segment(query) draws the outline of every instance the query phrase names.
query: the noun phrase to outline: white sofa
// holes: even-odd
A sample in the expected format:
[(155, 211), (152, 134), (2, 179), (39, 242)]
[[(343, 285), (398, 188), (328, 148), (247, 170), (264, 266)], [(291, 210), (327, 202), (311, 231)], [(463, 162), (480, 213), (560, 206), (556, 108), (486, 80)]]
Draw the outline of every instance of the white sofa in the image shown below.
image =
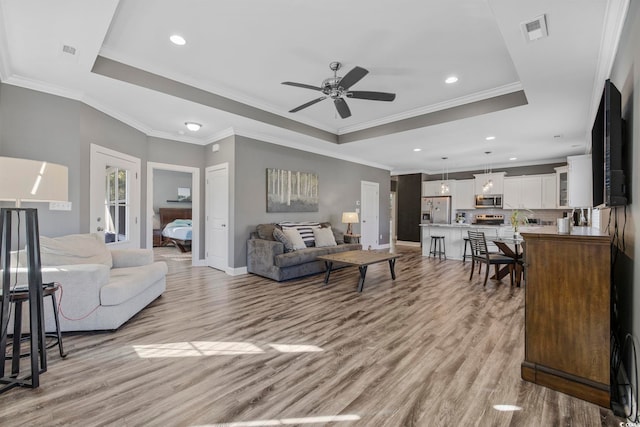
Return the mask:
[[(43, 283), (58, 282), (62, 289), (55, 295), (59, 300), (60, 325), (63, 332), (76, 331), (115, 330), (162, 294), (166, 287), (166, 275), (168, 271), (166, 263), (153, 261), (153, 251), (149, 249), (133, 249), (109, 250), (98, 234), (77, 234), (55, 238), (40, 237), (40, 247)], [(46, 330), (51, 331), (55, 329), (51, 304), (46, 297), (44, 302)], [(21, 268), (23, 278), (19, 281), (26, 284), (26, 272)], [(17, 260), (22, 267), (25, 260)]]

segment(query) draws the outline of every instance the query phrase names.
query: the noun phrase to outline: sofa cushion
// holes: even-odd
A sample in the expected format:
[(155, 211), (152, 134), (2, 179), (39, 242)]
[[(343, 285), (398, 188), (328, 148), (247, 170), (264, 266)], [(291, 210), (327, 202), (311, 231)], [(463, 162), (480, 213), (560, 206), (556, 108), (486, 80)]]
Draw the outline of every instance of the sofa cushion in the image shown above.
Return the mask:
[(313, 229), (314, 236), (315, 240), (315, 246), (318, 247), (336, 246), (337, 244), (333, 233), (330, 227), (324, 228)]
[(79, 264), (102, 264), (111, 268), (113, 264), (111, 254), (101, 236), (97, 234), (76, 234), (52, 238), (40, 236), (40, 244), (41, 264), (44, 266), (53, 266)]
[(307, 248), (298, 250), (288, 253), (281, 254), (274, 257), (274, 262), (276, 266), (281, 268), (294, 266), (310, 262), (316, 261), (317, 256), (329, 254), (329, 248), (318, 248), (314, 247), (312, 248)]
[(303, 249), (307, 247), (300, 234), (296, 228), (292, 228), (290, 229), (283, 229), (283, 232), (287, 238), (291, 243), (294, 251), (296, 250)]
[[(273, 237), (274, 237), (276, 241), (278, 241), (284, 245), (284, 251), (287, 252), (291, 252), (294, 250), (292, 242), (289, 239), (282, 230), (278, 229), (279, 228), (274, 228), (273, 233)], [(265, 240), (267, 239), (262, 239)]]
[(274, 236), (274, 230), (279, 228), (278, 224), (271, 223), (269, 224), (260, 224), (256, 227), (256, 231), (260, 239), (269, 240), (273, 241), (276, 240)]
[(320, 228), (320, 224), (317, 222), (282, 222), (278, 224), (284, 229), (296, 229), (300, 234), (305, 244), (305, 246), (310, 247), (315, 246), (315, 241), (313, 233), (313, 228)]
[(121, 304), (140, 294), (156, 282), (163, 279), (166, 275), (168, 270), (165, 262), (156, 262), (155, 263), (142, 266), (113, 269), (111, 271), (109, 283), (100, 289), (100, 304), (103, 306), (113, 306)]

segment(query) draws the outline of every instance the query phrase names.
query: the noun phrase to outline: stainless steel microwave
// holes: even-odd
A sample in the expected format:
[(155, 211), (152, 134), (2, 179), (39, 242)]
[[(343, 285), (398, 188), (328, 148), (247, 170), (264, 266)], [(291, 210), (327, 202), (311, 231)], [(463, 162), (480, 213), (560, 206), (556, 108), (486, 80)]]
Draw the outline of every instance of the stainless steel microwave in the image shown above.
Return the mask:
[(487, 195), (481, 194), (475, 196), (475, 208), (502, 208), (503, 204), (503, 195)]

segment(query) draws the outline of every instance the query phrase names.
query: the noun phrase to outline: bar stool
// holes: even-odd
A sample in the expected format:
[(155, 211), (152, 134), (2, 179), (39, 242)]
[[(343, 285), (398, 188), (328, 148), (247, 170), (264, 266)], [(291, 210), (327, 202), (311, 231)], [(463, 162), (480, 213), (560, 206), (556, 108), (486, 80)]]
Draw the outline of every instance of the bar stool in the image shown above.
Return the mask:
[[(12, 375), (17, 375), (19, 372), (19, 358), (29, 356), (29, 353), (20, 353), (20, 344), (22, 340), (22, 303), (29, 300), (29, 294), (28, 290), (12, 290), (9, 295), (9, 302), (15, 304), (14, 325), (14, 330), (12, 340)], [(59, 287), (58, 282), (44, 285), (42, 291), (43, 299), (48, 296), (51, 297), (56, 330), (55, 333), (46, 333), (45, 337), (53, 337), (57, 340), (50, 344), (47, 348), (58, 347), (61, 358), (66, 358), (66, 353), (64, 352), (57, 308), (55, 294)], [(39, 351), (45, 351), (45, 343), (40, 343), (40, 347)], [(41, 366), (42, 371), (46, 370), (46, 366)]]
[(471, 259), (472, 258), (472, 254), (471, 251), (469, 255), (468, 255), (467, 254), (467, 246), (470, 246), (470, 241), (469, 237), (465, 237), (463, 238), (464, 242), (463, 261), (463, 264), (466, 260), (466, 258), (467, 256)]
[(436, 254), (441, 260), (443, 254), (446, 261), (446, 255), (445, 236), (440, 236), (432, 235), (431, 238), (429, 257), (433, 255), (435, 259)]

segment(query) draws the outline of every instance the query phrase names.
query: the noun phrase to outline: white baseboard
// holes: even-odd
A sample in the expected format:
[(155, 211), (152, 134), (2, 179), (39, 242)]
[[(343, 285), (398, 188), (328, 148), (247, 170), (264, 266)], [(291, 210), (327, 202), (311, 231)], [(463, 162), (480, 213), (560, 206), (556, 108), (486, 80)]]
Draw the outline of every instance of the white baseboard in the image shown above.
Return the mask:
[(416, 247), (420, 247), (422, 243), (418, 242), (400, 241), (396, 241), (396, 245), (409, 246)]
[(245, 267), (241, 267), (237, 268), (227, 267), (225, 271), (227, 275), (236, 276), (249, 274), (248, 273), (246, 265)]
[(378, 245), (378, 248), (381, 249), (390, 249), (391, 247), (391, 245), (389, 244), (381, 244), (383, 245)]
[(206, 259), (200, 259), (198, 260), (192, 261), (192, 266), (207, 266)]

